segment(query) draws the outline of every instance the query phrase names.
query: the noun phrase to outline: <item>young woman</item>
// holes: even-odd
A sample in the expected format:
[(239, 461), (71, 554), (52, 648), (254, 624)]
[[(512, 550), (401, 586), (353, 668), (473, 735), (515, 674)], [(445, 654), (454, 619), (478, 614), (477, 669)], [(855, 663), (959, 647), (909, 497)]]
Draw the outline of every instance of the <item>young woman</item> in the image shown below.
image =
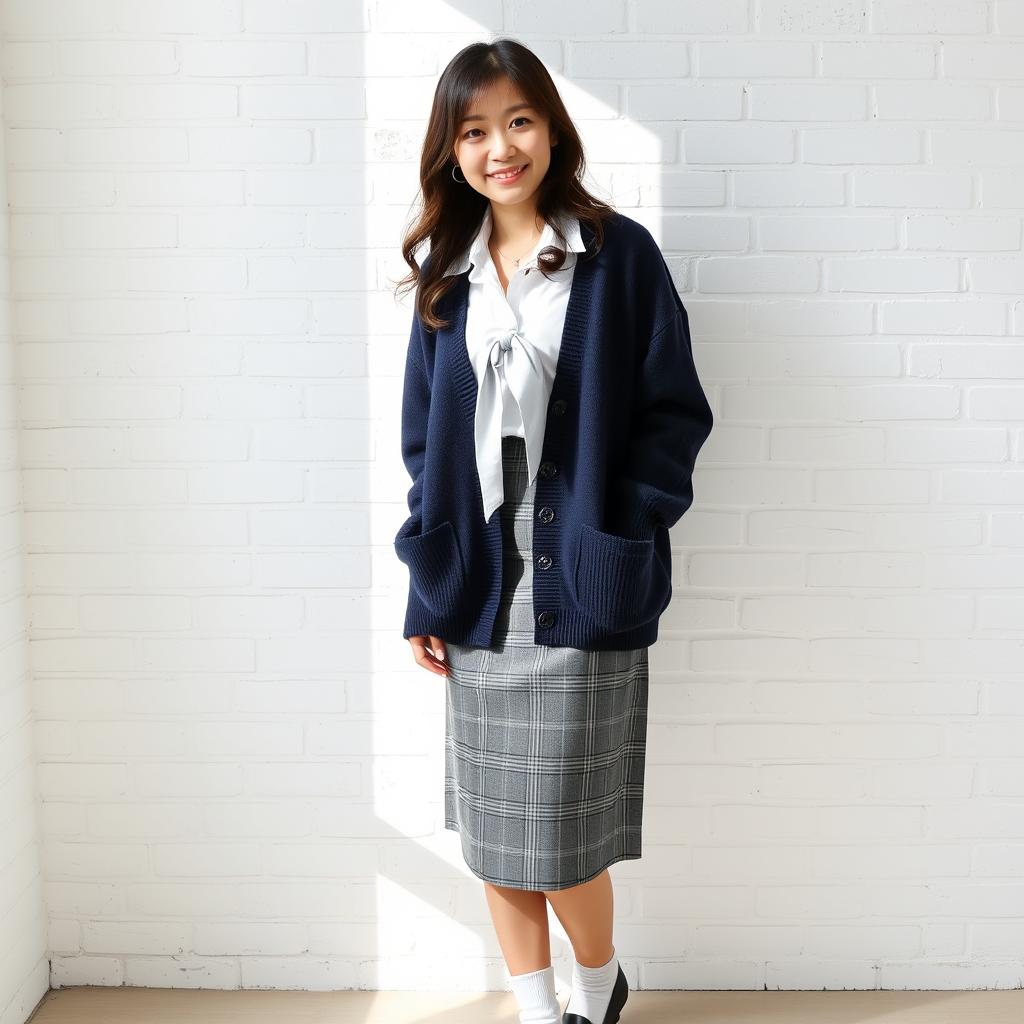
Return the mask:
[[(626, 1000), (629, 987), (614, 952), (611, 863), (640, 857), (648, 693), (648, 650), (671, 596), (671, 528), (693, 501), (691, 474), (699, 450), (712, 429), (712, 413), (693, 367), (686, 314), (660, 251), (646, 228), (593, 197), (583, 186), (583, 147), (551, 78), (537, 56), (514, 40), (466, 46), (446, 67), (437, 85), (421, 158), (422, 212), (402, 244), (412, 272), (398, 284), (417, 286), (402, 405), (402, 455), (413, 481), (408, 498), (410, 515), (395, 537), (396, 554), (410, 569), (410, 589), (404, 631), (419, 666), (446, 679), (445, 827), (459, 833), (466, 864), (481, 880), (524, 1024), (614, 1024)], [(574, 952), (572, 993), (563, 1018), (556, 998), (548, 928), (548, 902), (567, 932)], [(421, 268), (413, 254), (428, 239), (431, 246)]]

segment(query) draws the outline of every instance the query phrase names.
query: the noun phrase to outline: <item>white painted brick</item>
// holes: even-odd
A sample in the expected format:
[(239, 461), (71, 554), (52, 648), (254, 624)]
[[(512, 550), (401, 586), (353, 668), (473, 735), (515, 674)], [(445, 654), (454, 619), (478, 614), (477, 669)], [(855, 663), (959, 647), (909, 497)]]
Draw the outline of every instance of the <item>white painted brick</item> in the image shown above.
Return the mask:
[(908, 207), (950, 209), (962, 209), (972, 205), (972, 177), (967, 173), (954, 174), (908, 171), (880, 171), (860, 170), (852, 175), (854, 204), (858, 206), (877, 207)]
[(159, 128), (129, 127), (119, 128), (75, 129), (68, 132), (68, 157), (72, 163), (85, 165), (98, 163), (115, 165), (147, 163), (184, 162), (187, 158), (187, 142), (185, 129), (175, 127)]
[(937, 62), (934, 44), (926, 42), (865, 40), (853, 42), (824, 40), (821, 44), (821, 63), (823, 76), (827, 78), (862, 78), (874, 82), (880, 79), (894, 79), (935, 78)]
[[(190, 877), (234, 877), (261, 874), (261, 856), (257, 844), (182, 844), (160, 843), (153, 846), (152, 853), (155, 875), (175, 878)], [(160, 769), (159, 765), (143, 765), (143, 769)], [(170, 769), (186, 766), (165, 766)], [(284, 927), (291, 929), (299, 926), (289, 925)]]
[(320, 119), (339, 120), (365, 117), (363, 89), (357, 85), (343, 84), (297, 84), (241, 85), (241, 113), (244, 118), (265, 119), (295, 119), (301, 121)]
[[(310, 221), (310, 247), (315, 248), (326, 248), (331, 249), (356, 247), (360, 245), (376, 245), (378, 240), (372, 237), (364, 226), (364, 220), (359, 211), (353, 210), (339, 213), (323, 213)], [(385, 246), (402, 231), (399, 226), (389, 234), (384, 232), (379, 244)]]
[(272, 291), (336, 291), (345, 282), (356, 283), (361, 263), (356, 257), (338, 256), (303, 257), (254, 257), (249, 260), (250, 286), (254, 293)]
[[(969, 344), (945, 343), (940, 345), (916, 344), (910, 346), (908, 367), (914, 377), (943, 377), (961, 379), (987, 379), (1024, 378), (1024, 352), (1016, 342), (989, 343), (984, 339), (977, 339)], [(1007, 455), (1006, 433), (993, 432), (990, 456), (982, 461), (1003, 462)], [(953, 461), (967, 461), (969, 455), (965, 454)], [(979, 453), (971, 453), (972, 462)]]
[(911, 215), (906, 218), (906, 243), (908, 249), (959, 251), (983, 249), (1021, 249), (1021, 222), (1019, 217), (989, 217), (957, 215)]
[[(370, 161), (381, 160), (380, 176), (384, 177), (388, 170), (387, 161), (416, 161), (413, 153), (415, 143), (410, 135), (398, 129), (392, 130), (336, 127), (318, 123), (312, 127), (316, 142), (316, 159), (319, 164), (346, 164), (351, 162), (353, 153), (361, 153)], [(395, 188), (395, 196), (399, 195), (399, 189), (403, 187), (408, 189), (408, 185), (397, 184)], [(399, 180), (408, 182), (409, 174), (402, 174)]]
[(401, 67), (406, 76), (435, 75), (438, 67), (438, 56), (435, 48), (422, 35), (396, 34), (361, 36), (327, 36), (311, 42), (310, 73), (316, 77), (360, 78), (367, 75), (371, 80), (392, 75), (396, 67)]
[(978, 164), (1019, 165), (1024, 158), (1024, 131), (1009, 130), (1004, 128), (991, 131), (983, 130), (971, 130), (937, 129), (931, 132), (932, 158), (934, 162), (942, 164)]
[(244, 204), (244, 178), (241, 172), (234, 171), (202, 172), (184, 171), (123, 173), (118, 176), (118, 192), (127, 207), (171, 207), (198, 206), (205, 207), (240, 206)]
[(872, 0), (870, 30), (875, 33), (914, 34), (978, 34), (986, 31), (989, 3), (985, 0), (940, 0), (925, 7), (914, 0)]
[(788, 293), (799, 292), (808, 293), (818, 291), (819, 274), (817, 261), (811, 258), (787, 257), (749, 257), (743, 259), (711, 258), (702, 260), (699, 268), (697, 285), (703, 293)]
[(924, 292), (958, 292), (960, 288), (961, 262), (955, 258), (943, 257), (917, 258), (828, 258), (824, 266), (824, 287), (826, 291), (849, 292), (917, 293)]
[(675, 131), (662, 125), (654, 124), (644, 127), (622, 120), (611, 123), (593, 136), (588, 145), (588, 157), (595, 162), (627, 162), (640, 163), (659, 160), (673, 162), (678, 159)]
[(696, 43), (695, 73), (700, 77), (733, 77), (741, 80), (764, 77), (812, 77), (814, 73), (814, 47), (808, 42), (762, 40), (715, 42), (702, 40)]
[(135, 39), (111, 41), (67, 41), (56, 44), (56, 61), (61, 74), (73, 77), (100, 77), (105, 79), (115, 75), (141, 76), (172, 75), (177, 73), (180, 67), (174, 43), (170, 41), (144, 41)]
[(52, 34), (67, 35), (102, 32), (113, 28), (113, 14), (119, 0), (99, 0), (84, 6), (79, 0), (6, 0), (0, 12), (0, 23), (4, 32), (13, 35), (35, 35), (45, 38)]
[(1016, 209), (1024, 209), (1024, 196), (1019, 188), (1018, 177), (1016, 170), (987, 170), (979, 175), (981, 183), (981, 204), (985, 209), (1000, 210), (1004, 208)]
[(24, 252), (43, 251), (52, 251), (58, 248), (58, 220), (56, 216), (48, 214), (20, 214), (12, 213), (9, 219), (10, 234), (9, 239), (12, 251)]
[(922, 162), (922, 132), (915, 126), (889, 128), (870, 126), (808, 129), (803, 132), (803, 161), (813, 164), (851, 163), (912, 164)]
[(994, 109), (992, 90), (985, 86), (937, 82), (885, 84), (875, 87), (878, 117), (884, 120), (935, 121), (988, 121), (992, 116)]
[(51, 43), (43, 41), (24, 41), (6, 40), (0, 53), (0, 65), (2, 65), (5, 82), (27, 77), (35, 79), (49, 77), (53, 74), (56, 66), (55, 46)]
[(967, 43), (951, 42), (944, 45), (943, 52), (943, 65), (945, 76), (952, 79), (983, 79), (996, 82), (1003, 80), (1024, 78), (1022, 63), (1024, 59), (1024, 41), (1001, 43), (989, 41), (982, 43)]
[(513, 34), (543, 34), (571, 35), (584, 22), (595, 35), (607, 35), (625, 32), (627, 28), (627, 11), (615, 0), (598, 0), (590, 4), (585, 0), (566, 0), (555, 7), (541, 0), (522, 0), (510, 11)]
[(891, 250), (897, 247), (896, 222), (886, 217), (861, 215), (856, 217), (846, 216), (804, 215), (783, 217), (771, 216), (761, 219), (758, 226), (760, 247), (766, 251), (780, 250), (789, 251), (836, 251)]
[(821, 4), (812, 0), (797, 2), (790, 0), (760, 0), (758, 28), (761, 33), (837, 34), (863, 32), (868, 15), (864, 4), (857, 0), (839, 0), (835, 3)]
[(118, 98), (118, 109), (120, 117), (129, 121), (145, 121), (232, 118), (237, 117), (239, 112), (238, 88), (234, 85), (211, 83), (195, 84), (161, 84), (138, 83), (132, 89), (122, 91)]
[(843, 206), (845, 202), (844, 178), (841, 173), (792, 167), (783, 171), (765, 170), (735, 171), (731, 173), (734, 205), (741, 207), (809, 206), (813, 207)]
[(210, 164), (228, 164), (240, 166), (256, 163), (304, 164), (310, 162), (313, 150), (311, 131), (303, 128), (233, 127), (197, 128), (189, 130), (189, 150), (190, 162), (197, 165)]
[(11, 168), (64, 163), (65, 147), (64, 133), (58, 128), (16, 128), (8, 126), (6, 130), (6, 162), (8, 170), (8, 189), (10, 188)]
[[(362, 32), (366, 27), (364, 13), (359, 6), (338, 5), (327, 0), (297, 0), (286, 10), (273, 0), (244, 0), (245, 27), (248, 32), (273, 34), (345, 32)], [(401, 31), (411, 31), (412, 25), (402, 24)]]
[[(272, 76), (302, 76), (307, 70), (306, 43), (299, 41), (188, 40), (180, 44), (183, 75), (190, 77), (219, 78), (264, 78)], [(314, 68), (314, 73), (321, 73)]]
[(305, 333), (309, 325), (310, 317), (308, 300), (302, 298), (288, 299), (266, 298), (212, 299), (191, 299), (188, 304), (189, 323), (193, 329), (206, 334), (282, 334)]
[(668, 5), (655, 0), (638, 0), (630, 6), (633, 23), (632, 30), (639, 33), (692, 35), (703, 34), (742, 34), (750, 30), (749, 9), (744, 0), (724, 0), (714, 5), (708, 5), (696, 0), (684, 0)]
[[(798, 428), (784, 427), (772, 428), (769, 433), (769, 459), (779, 462), (879, 462), (883, 460), (885, 435), (880, 428), (827, 427), (814, 428), (803, 426)], [(750, 517), (752, 526), (759, 518), (764, 521), (767, 514), (755, 513)], [(850, 536), (857, 521), (855, 516), (845, 528)], [(883, 354), (889, 351), (885, 347), (872, 345), (869, 352), (879, 348)], [(873, 375), (878, 375), (877, 359), (872, 362)], [(814, 513), (810, 518), (811, 522), (817, 521), (818, 514)], [(855, 346), (862, 351), (867, 346)], [(773, 522), (769, 513), (766, 521)]]
[(778, 84), (756, 83), (749, 88), (750, 115), (753, 120), (787, 121), (857, 121), (866, 119), (868, 112), (868, 97), (866, 88), (858, 85), (815, 84)]
[(567, 73), (572, 78), (602, 78), (633, 79), (658, 78), (675, 79), (690, 74), (690, 58), (687, 46), (679, 41), (653, 40), (607, 42), (599, 40), (585, 44), (571, 41), (567, 44)]
[(68, 85), (61, 83), (35, 82), (30, 85), (9, 85), (4, 87), (4, 120), (10, 125), (91, 121), (109, 119), (114, 116), (114, 87), (109, 85), (83, 84)]
[(968, 274), (972, 289), (982, 293), (997, 293), (1004, 292), (1019, 296), (1024, 275), (1024, 255), (990, 257), (974, 256), (968, 260)]
[(244, 386), (231, 382), (229, 383), (191, 386), (185, 393), (183, 411), (186, 416), (195, 418), (237, 420), (294, 418), (302, 415), (302, 389), (289, 385), (254, 385), (250, 383)]
[[(116, 444), (110, 436), (114, 431), (109, 428), (94, 433), (105, 436), (104, 451), (111, 455), (124, 456), (126, 461), (188, 462), (203, 459), (211, 461), (231, 461), (244, 457), (247, 447), (246, 433), (240, 427), (190, 423), (177, 423), (172, 426), (162, 427), (134, 426), (117, 438), (118, 442), (124, 437), (124, 445)], [(152, 345), (152, 367), (138, 359), (132, 364), (140, 376), (160, 376), (172, 371), (181, 376), (203, 374), (194, 359), (179, 367), (174, 356), (169, 357), (161, 351), (165, 347), (158, 342)], [(206, 373), (227, 375), (240, 372), (241, 359), (238, 347), (231, 347), (220, 365), (210, 358), (206, 363)], [(87, 444), (91, 430), (75, 428), (76, 437), (83, 451), (82, 460), (95, 460), (100, 441)], [(145, 343), (136, 341), (131, 348), (143, 347)], [(207, 340), (202, 346), (210, 346)]]
[(65, 213), (59, 220), (59, 235), (60, 245), (67, 249), (164, 249), (176, 247), (178, 240), (178, 228), (176, 218), (168, 214), (130, 214), (107, 212), (99, 214)]
[(1024, 86), (1003, 86), (998, 88), (997, 94), (998, 116), (1000, 121), (1015, 122), (1024, 121)]
[(794, 133), (789, 127), (751, 126), (740, 128), (686, 128), (683, 133), (686, 162), (692, 164), (713, 164), (720, 165), (756, 163), (789, 163), (793, 161), (795, 152)]
[[(997, 386), (977, 386), (971, 388), (967, 396), (967, 413), (971, 419), (1004, 421), (1018, 419), (1024, 393), (1020, 386), (1001, 387)], [(1006, 484), (1011, 485), (1016, 492), (1020, 481), (1016, 475), (1007, 476)]]
[(119, 31), (134, 34), (144, 33), (191, 34), (213, 34), (237, 32), (243, 30), (242, 11), (242, 0), (181, 0), (170, 6), (159, 0), (106, 0), (114, 5), (115, 26)]
[(114, 177), (111, 173), (91, 172), (58, 171), (52, 172), (19, 171), (8, 174), (8, 196), (12, 207), (18, 209), (47, 209), (85, 207), (108, 207), (114, 204), (116, 196)]
[(995, 25), (997, 32), (1009, 35), (1024, 35), (1024, 2), (1020, 0), (996, 0), (995, 7)]
[(84, 256), (80, 258), (58, 259), (49, 257), (26, 257), (16, 262), (12, 268), (12, 280), (23, 294), (52, 292), (54, 279), (62, 280), (65, 292), (72, 294), (114, 292), (122, 288), (127, 292), (146, 291), (196, 292), (240, 289), (245, 286), (246, 272), (244, 260), (238, 257), (136, 257), (130, 260), (119, 257)]
[(914, 300), (909, 299), (882, 303), (879, 308), (880, 330), (884, 333), (902, 334), (915, 333), (1000, 335), (1006, 333), (1007, 311), (1004, 303), (982, 301), (975, 299), (969, 302), (940, 301), (935, 299)]
[(855, 301), (830, 302), (819, 300), (813, 302), (780, 300), (750, 309), (749, 320), (742, 329), (756, 335), (767, 333), (782, 337), (812, 337), (870, 333), (872, 307), (868, 304), (859, 304)]
[(69, 315), (72, 332), (76, 334), (162, 334), (186, 330), (187, 324), (185, 305), (180, 299), (162, 299), (157, 300), (151, 299), (127, 300), (82, 300), (69, 303)]
[(254, 171), (247, 173), (248, 201), (253, 205), (320, 206), (337, 206), (358, 203), (361, 197), (368, 198), (369, 185), (360, 174), (350, 168), (336, 170), (276, 171)]
[(642, 121), (653, 120), (674, 120), (680, 110), (685, 110), (688, 122), (708, 120), (719, 121), (725, 120), (734, 121), (743, 117), (743, 89), (741, 83), (695, 81), (660, 85), (630, 85), (627, 90), (627, 110), (630, 115)]
[(9, 304), (16, 319), (19, 333), (26, 338), (52, 338), (68, 331), (68, 313), (64, 303), (51, 300), (34, 301), (30, 299), (19, 299)]
[[(247, 209), (206, 214), (183, 214), (179, 219), (182, 247), (189, 249), (243, 250), (248, 249), (288, 249), (301, 248), (305, 246), (306, 223), (302, 211), (286, 212)], [(320, 227), (320, 219), (311, 224), (315, 233)]]
[(695, 217), (677, 216), (666, 217), (663, 226), (663, 247), (666, 253), (675, 252), (736, 251), (748, 248), (750, 241), (750, 222), (744, 217), (718, 217), (709, 214)]

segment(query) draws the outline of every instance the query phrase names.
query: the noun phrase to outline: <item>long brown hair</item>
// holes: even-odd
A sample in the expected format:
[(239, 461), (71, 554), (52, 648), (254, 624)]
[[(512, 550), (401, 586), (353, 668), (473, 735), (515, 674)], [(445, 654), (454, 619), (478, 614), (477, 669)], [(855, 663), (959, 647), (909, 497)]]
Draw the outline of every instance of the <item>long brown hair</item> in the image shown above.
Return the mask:
[[(537, 215), (550, 222), (564, 247), (566, 241), (559, 230), (556, 218), (574, 216), (591, 227), (595, 236), (582, 259), (592, 257), (601, 247), (604, 235), (602, 222), (615, 214), (614, 208), (593, 196), (580, 182), (586, 166), (582, 143), (547, 68), (529, 48), (512, 38), (498, 38), (493, 41), (473, 43), (460, 50), (443, 71), (436, 87), (420, 160), (420, 188), (423, 200), (420, 216), (403, 238), (401, 252), (412, 271), (398, 283), (397, 294), (417, 286), (416, 309), (425, 328), (432, 331), (449, 325), (438, 313), (438, 304), (455, 285), (456, 278), (443, 276), (452, 262), (464, 254), (478, 230), (490, 200), (470, 186), (453, 178), (452, 152), (463, 117), (479, 91), (504, 77), (520, 90), (528, 103), (547, 115), (558, 141), (551, 151), (551, 164), (537, 191)], [(548, 246), (538, 254), (538, 267), (543, 274), (560, 268), (567, 257), (557, 246)], [(430, 251), (422, 269), (415, 257), (415, 251), (429, 238)]]

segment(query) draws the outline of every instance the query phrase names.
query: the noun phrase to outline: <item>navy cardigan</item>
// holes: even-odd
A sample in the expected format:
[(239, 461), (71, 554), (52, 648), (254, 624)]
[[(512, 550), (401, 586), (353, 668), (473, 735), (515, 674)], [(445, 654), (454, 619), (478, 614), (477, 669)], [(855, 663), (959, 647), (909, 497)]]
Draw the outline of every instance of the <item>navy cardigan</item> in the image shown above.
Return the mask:
[[(591, 650), (626, 650), (650, 645), (657, 639), (659, 618), (672, 598), (670, 529), (693, 502), (692, 473), (699, 450), (712, 430), (712, 412), (694, 368), (686, 313), (661, 252), (647, 227), (617, 211), (606, 223), (602, 249), (594, 256), (593, 230), (580, 224), (588, 252), (578, 254), (547, 413), (533, 518), (533, 599), (535, 644)], [(477, 385), (465, 342), (468, 269), (437, 307), (451, 327), (428, 331), (414, 311), (405, 369), (401, 430), (402, 458), (413, 482), (408, 494), (409, 516), (393, 539), (397, 557), (408, 566), (410, 581), (403, 636), (428, 635), (470, 646), (491, 646), (502, 587), (502, 528), (499, 514), (486, 523), (473, 443)]]

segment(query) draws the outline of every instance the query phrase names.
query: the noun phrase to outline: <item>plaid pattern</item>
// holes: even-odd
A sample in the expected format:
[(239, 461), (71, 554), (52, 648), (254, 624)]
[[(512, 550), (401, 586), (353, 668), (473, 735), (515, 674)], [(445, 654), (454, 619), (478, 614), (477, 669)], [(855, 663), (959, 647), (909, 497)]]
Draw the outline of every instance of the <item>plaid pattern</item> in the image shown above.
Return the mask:
[(446, 642), (451, 672), (447, 681), (445, 769), (445, 828), (459, 832), (465, 861), (476, 876), (498, 885), (529, 890), (555, 890), (587, 882), (615, 861), (640, 858), (648, 694), (648, 647), (624, 651), (587, 651), (534, 644), (532, 535), (536, 481), (530, 485), (524, 439), (510, 435), (502, 438), (505, 503), (500, 508), (503, 537), (503, 590), (493, 647), (475, 647)]

